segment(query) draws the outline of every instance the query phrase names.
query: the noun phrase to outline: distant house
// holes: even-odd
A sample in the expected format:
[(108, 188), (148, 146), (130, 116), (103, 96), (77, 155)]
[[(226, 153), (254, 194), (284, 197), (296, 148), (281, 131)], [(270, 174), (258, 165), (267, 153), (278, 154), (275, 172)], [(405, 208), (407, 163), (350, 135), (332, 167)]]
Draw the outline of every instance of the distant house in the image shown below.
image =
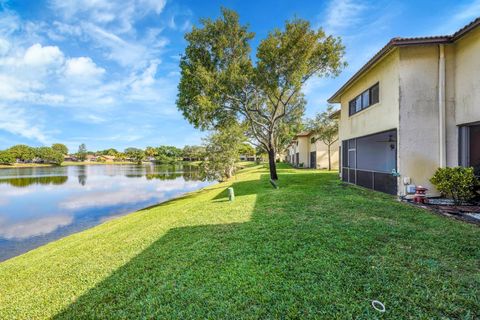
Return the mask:
[(90, 154), (89, 153), (86, 157), (85, 161), (94, 162), (98, 161), (98, 159), (99, 157), (95, 155)]
[(437, 195), (429, 180), (438, 167), (453, 166), (474, 166), (480, 174), (480, 17), (452, 35), (412, 38), (394, 38), (345, 83), (328, 101), (341, 104), (339, 135), (341, 142), (341, 177), (343, 181), (392, 194), (402, 196), (407, 194), (407, 185), (421, 185), (429, 188), (429, 195)]
[[(297, 134), (287, 148), (285, 157), (286, 161), (297, 167), (320, 169), (328, 169), (328, 146), (320, 140), (311, 132), (302, 132)], [(338, 168), (339, 164), (339, 145), (337, 141), (330, 146), (331, 160), (331, 168), (334, 169)]]
[(116, 158), (115, 156), (105, 155), (100, 155), (102, 156), (98, 156), (96, 161), (113, 162), (114, 162)]
[(78, 161), (78, 157), (77, 159), (74, 155), (64, 155), (64, 161), (69, 161), (74, 162)]
[(247, 155), (243, 154), (241, 155), (240, 156), (240, 160), (243, 161), (256, 161), (256, 155)]

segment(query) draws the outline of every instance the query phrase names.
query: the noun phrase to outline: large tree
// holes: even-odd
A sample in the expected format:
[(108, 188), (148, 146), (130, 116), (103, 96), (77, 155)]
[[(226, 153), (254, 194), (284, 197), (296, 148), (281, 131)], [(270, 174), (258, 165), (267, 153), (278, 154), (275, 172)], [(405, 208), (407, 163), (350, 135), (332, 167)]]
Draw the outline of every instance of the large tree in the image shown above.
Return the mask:
[(50, 147), (39, 147), (34, 149), (35, 157), (39, 159), (44, 163), (49, 163), (59, 165), (63, 162), (64, 158), (64, 155)]
[(80, 161), (85, 161), (85, 160), (87, 156), (87, 149), (85, 144), (83, 143), (79, 145), (78, 151), (76, 155), (77, 157)]
[(51, 146), (51, 147), (53, 150), (63, 155), (67, 155), (68, 153), (68, 147), (65, 145), (60, 143), (56, 143)]
[(15, 145), (8, 149), (8, 150), (13, 156), (17, 161), (23, 162), (27, 162), (32, 161), (35, 156), (35, 152), (34, 148), (31, 147), (26, 145), (21, 144), (19, 145)]
[(315, 118), (307, 120), (306, 126), (309, 130), (313, 132), (315, 138), (313, 139), (322, 141), (327, 147), (328, 153), (328, 170), (331, 170), (331, 147), (338, 139), (338, 131), (339, 129), (338, 120), (335, 116), (335, 111), (333, 106), (329, 105), (325, 111), (320, 113), (316, 114)]
[(136, 148), (131, 147), (125, 149), (124, 152), (126, 156), (127, 157), (132, 161), (136, 162), (137, 164), (141, 164), (143, 159), (145, 158), (145, 154), (143, 150)]
[(245, 127), (238, 124), (233, 124), (233, 125), (216, 130), (205, 139), (204, 142), (207, 160), (202, 163), (202, 167), (207, 176), (222, 181), (231, 178), (235, 172), (235, 165), (239, 160), (240, 152), (242, 149), (246, 138), (244, 133), (245, 131)]
[(298, 19), (287, 21), (284, 30), (274, 30), (260, 44), (257, 50), (255, 64), (252, 60), (250, 42), (254, 36), (247, 27), (240, 24), (238, 14), (228, 9), (222, 9), (222, 17), (216, 20), (205, 19), (201, 20), (202, 28), (194, 27), (185, 37), (188, 43), (180, 62), (181, 76), (177, 105), (184, 115), (195, 127), (203, 129), (212, 129), (230, 126), (234, 122), (248, 122), (249, 132), (255, 143), (268, 153), (271, 179), (278, 179), (276, 169), (275, 158), (279, 142), (279, 135), (283, 133), (282, 123), (289, 123), (284, 120), (293, 115), (301, 117), (306, 102), (301, 91), (306, 81), (315, 76), (336, 76), (345, 64), (341, 61), (345, 50), (339, 38), (328, 36), (320, 29), (314, 31), (308, 22)]
[(15, 158), (12, 153), (8, 150), (0, 150), (0, 164), (9, 165), (13, 164), (15, 162)]

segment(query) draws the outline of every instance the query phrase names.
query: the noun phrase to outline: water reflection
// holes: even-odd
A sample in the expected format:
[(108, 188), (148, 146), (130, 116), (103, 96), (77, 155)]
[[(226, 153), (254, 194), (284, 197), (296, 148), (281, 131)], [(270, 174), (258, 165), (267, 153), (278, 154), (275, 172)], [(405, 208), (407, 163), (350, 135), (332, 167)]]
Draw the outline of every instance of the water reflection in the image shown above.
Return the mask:
[(87, 178), (87, 174), (86, 167), (84, 166), (80, 166), (77, 171), (78, 171), (77, 175), (79, 184), (83, 186), (86, 184)]
[(198, 189), (212, 183), (202, 179), (202, 174), (193, 166), (124, 165), (96, 165), (92, 166), (46, 167), (36, 168), (6, 169), (0, 170), (0, 261), (19, 254), (46, 243), (72, 233), (86, 229), (109, 219), (177, 196), (183, 193)]

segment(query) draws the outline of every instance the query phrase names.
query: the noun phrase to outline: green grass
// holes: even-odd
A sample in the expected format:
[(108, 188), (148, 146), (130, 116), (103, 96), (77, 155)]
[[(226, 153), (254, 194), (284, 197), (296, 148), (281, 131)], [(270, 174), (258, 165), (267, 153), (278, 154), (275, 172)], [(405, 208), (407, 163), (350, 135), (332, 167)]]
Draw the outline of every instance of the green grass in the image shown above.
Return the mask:
[[(269, 185), (267, 170), (259, 166), (248, 168), (238, 174), (235, 181), (217, 185), (158, 206), (143, 210), (49, 244), (0, 264), (0, 319), (116, 319), (256, 318), (395, 319), (474, 319), (480, 317), (480, 229), (476, 226), (434, 215), (396, 201), (390, 196), (342, 184), (335, 173), (292, 169), (280, 165), (280, 189), (275, 190)], [(381, 300), (388, 310), (383, 315), (369, 305), (373, 299)], [(235, 187), (236, 199), (234, 203), (227, 202), (225, 189), (231, 184)]]
[(14, 164), (8, 165), (4, 164), (0, 164), (0, 169), (5, 168), (21, 168), (40, 167), (49, 167), (54, 166), (50, 164), (46, 164), (28, 163), (24, 163), (26, 164), (20, 163), (16, 163)]

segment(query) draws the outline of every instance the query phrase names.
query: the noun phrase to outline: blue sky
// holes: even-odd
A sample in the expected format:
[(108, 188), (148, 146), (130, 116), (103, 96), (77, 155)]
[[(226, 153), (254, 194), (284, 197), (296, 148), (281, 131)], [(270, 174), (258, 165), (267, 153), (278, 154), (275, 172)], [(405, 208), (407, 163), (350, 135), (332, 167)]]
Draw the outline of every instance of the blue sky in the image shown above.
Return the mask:
[(178, 60), (186, 44), (183, 35), (203, 17), (218, 17), (221, 5), (239, 11), (242, 23), (248, 23), (255, 34), (254, 47), (274, 28), (281, 28), (286, 20), (296, 16), (310, 21), (314, 27), (323, 27), (327, 33), (342, 37), (347, 50), (345, 58), (349, 65), (337, 79), (316, 78), (308, 82), (304, 90), (307, 98), (307, 117), (326, 108), (326, 99), (392, 37), (450, 34), (480, 15), (480, 0), (468, 1), (363, 1), (350, 0), (328, 1), (258, 1), (114, 0), (26, 0), (10, 1), (0, 0), (0, 150), (19, 143), (39, 146), (63, 141), (74, 152), (80, 143), (85, 143), (90, 151), (112, 147), (122, 150), (129, 146), (142, 147), (170, 144), (181, 147), (186, 144), (199, 144), (205, 134), (195, 129), (184, 120), (175, 105), (179, 75)]

